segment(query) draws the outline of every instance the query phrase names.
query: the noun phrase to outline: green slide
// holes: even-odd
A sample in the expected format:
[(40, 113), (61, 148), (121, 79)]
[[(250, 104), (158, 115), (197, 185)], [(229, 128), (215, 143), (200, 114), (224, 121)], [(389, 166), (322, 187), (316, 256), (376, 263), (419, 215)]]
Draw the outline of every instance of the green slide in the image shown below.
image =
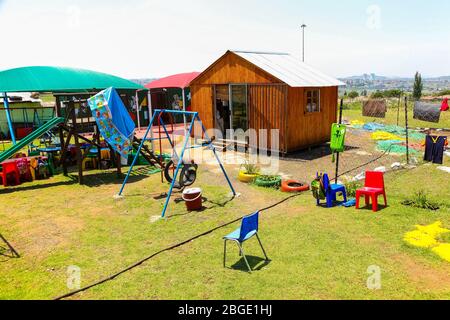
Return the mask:
[(56, 117), (51, 120), (40, 127), (24, 138), (18, 142), (13, 146), (4, 152), (0, 153), (0, 163), (8, 159), (18, 152), (27, 145), (31, 144), (34, 140), (39, 138), (47, 132), (56, 126), (64, 122), (65, 120), (64, 118)]

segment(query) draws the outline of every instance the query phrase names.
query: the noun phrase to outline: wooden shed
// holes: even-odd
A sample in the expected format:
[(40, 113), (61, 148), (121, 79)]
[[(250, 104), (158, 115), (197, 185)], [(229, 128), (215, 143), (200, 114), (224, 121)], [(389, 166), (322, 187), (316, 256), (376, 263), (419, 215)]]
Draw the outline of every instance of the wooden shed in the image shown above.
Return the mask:
[[(214, 128), (224, 132), (229, 129), (257, 129), (268, 129), (270, 138), (270, 130), (278, 129), (280, 136), (278, 149), (283, 153), (288, 153), (330, 141), (331, 126), (337, 119), (338, 87), (345, 84), (318, 71), (288, 54), (280, 53), (247, 52), (241, 51), (228, 51), (191, 82), (192, 109), (199, 112), (201, 118), (207, 129)], [(268, 149), (272, 148), (269, 137)]]

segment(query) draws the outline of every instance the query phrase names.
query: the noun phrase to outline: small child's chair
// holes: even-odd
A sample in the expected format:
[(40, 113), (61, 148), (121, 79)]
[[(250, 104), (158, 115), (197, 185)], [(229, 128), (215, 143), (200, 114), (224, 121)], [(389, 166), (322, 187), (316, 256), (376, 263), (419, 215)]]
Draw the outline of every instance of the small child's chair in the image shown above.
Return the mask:
[[(337, 200), (337, 196), (338, 192), (343, 194), (344, 202), (347, 202), (347, 194), (345, 186), (340, 184), (331, 184), (329, 178), (328, 174), (324, 173), (322, 177), (323, 188), (324, 188), (326, 199), (326, 204), (327, 208), (331, 208)], [(317, 199), (317, 205), (320, 205), (320, 199)]]
[(383, 194), (385, 206), (387, 206), (387, 199), (384, 180), (384, 173), (380, 172), (368, 171), (366, 174), (365, 187), (356, 191), (356, 209), (359, 209), (360, 205), (360, 197), (365, 195), (365, 203), (368, 207), (370, 203), (370, 198), (372, 201), (372, 210), (376, 213), (378, 210), (378, 197)]
[(242, 245), (244, 242), (250, 239), (255, 236), (257, 239), (265, 257), (266, 261), (270, 261), (269, 260), (260, 239), (258, 234), (259, 224), (259, 212), (254, 213), (254, 214), (247, 216), (242, 219), (241, 227), (237, 229), (233, 232), (223, 238), (224, 240), (224, 256), (223, 263), (225, 268), (226, 264), (226, 254), (227, 250), (226, 247), (227, 241), (231, 241), (235, 242), (238, 246), (240, 251), (240, 255), (243, 257), (246, 264), (250, 273), (253, 272), (244, 253)]

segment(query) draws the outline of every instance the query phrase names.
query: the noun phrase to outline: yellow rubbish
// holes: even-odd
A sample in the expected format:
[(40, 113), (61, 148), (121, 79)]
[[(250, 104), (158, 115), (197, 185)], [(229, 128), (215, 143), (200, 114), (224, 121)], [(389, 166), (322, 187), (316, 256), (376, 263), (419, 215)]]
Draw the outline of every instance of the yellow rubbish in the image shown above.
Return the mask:
[(371, 135), (372, 140), (405, 140), (405, 138), (403, 138), (394, 134), (388, 132), (382, 131), (377, 131)]
[(442, 259), (447, 261), (450, 262), (450, 244), (442, 244), (432, 249), (432, 251), (441, 257)]
[(358, 120), (352, 120), (350, 123), (351, 126), (356, 127), (361, 127), (365, 125), (365, 122)]
[(430, 249), (436, 254), (444, 260), (450, 262), (450, 244), (444, 243), (439, 243), (439, 236), (446, 233), (450, 233), (450, 230), (442, 227), (442, 222), (438, 221), (430, 225), (426, 226), (416, 225), (416, 230), (406, 233), (404, 237), (404, 241), (411, 245), (416, 247)]

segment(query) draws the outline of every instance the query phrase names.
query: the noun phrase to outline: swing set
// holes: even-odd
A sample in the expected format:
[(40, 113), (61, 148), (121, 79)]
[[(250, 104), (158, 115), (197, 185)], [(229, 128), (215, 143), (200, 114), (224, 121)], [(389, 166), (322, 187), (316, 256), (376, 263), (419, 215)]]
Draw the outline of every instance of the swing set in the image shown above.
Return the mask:
[[(135, 156), (130, 167), (120, 190), (118, 196), (121, 197), (134, 167), (138, 160), (140, 154), (145, 150), (152, 154), (152, 158), (156, 158), (161, 169), (161, 179), (163, 183), (165, 178), (170, 184), (169, 191), (161, 214), (162, 218), (165, 218), (172, 193), (174, 189), (182, 189), (193, 184), (196, 179), (196, 174), (198, 167), (192, 160), (191, 163), (185, 163), (183, 159), (187, 150), (202, 148), (207, 148), (212, 151), (225, 177), (234, 197), (238, 196), (218, 155), (212, 139), (208, 135), (204, 126), (199, 116), (198, 112), (171, 110), (164, 110), (156, 109), (154, 113), (144, 136), (141, 140)], [(180, 155), (176, 150), (176, 146), (174, 130), (174, 115), (183, 115), (184, 119), (190, 118), (191, 120), (188, 129), (185, 119), (184, 132), (184, 139)], [(196, 120), (201, 126), (202, 136), (206, 142), (199, 144), (191, 145), (191, 138)], [(167, 140), (172, 150), (172, 158), (168, 163), (164, 163), (164, 159), (162, 151), (162, 140)], [(159, 140), (159, 155), (154, 155), (154, 142)], [(154, 137), (153, 132), (153, 124), (156, 122), (158, 126), (158, 137)], [(170, 119), (171, 135), (164, 120), (164, 115)], [(152, 150), (149, 150), (145, 144), (147, 142), (152, 143)]]

